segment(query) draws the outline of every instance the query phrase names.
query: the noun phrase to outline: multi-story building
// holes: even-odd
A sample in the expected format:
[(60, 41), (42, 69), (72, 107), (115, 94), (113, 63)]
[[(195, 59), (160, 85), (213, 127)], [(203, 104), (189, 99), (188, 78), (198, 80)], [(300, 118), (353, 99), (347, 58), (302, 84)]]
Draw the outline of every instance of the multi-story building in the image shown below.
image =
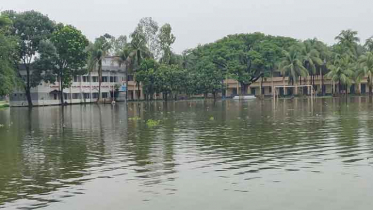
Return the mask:
[[(125, 100), (126, 96), (125, 95), (126, 91), (125, 72), (120, 66), (113, 61), (113, 57), (108, 57), (103, 60), (103, 66), (101, 90), (101, 98), (105, 101), (109, 102), (115, 98), (118, 100)], [(70, 104), (95, 102), (98, 98), (99, 80), (97, 71), (93, 71), (88, 74), (74, 77), (70, 87), (63, 90), (64, 98), (64, 102)], [(34, 106), (52, 105), (56, 105), (60, 104), (60, 96), (59, 83), (58, 81), (52, 84), (43, 81), (36, 87), (31, 89), (31, 95), (32, 101)], [(28, 105), (25, 93), (21, 88), (10, 95), (10, 106), (26, 106)], [(27, 73), (21, 71), (22, 76)]]

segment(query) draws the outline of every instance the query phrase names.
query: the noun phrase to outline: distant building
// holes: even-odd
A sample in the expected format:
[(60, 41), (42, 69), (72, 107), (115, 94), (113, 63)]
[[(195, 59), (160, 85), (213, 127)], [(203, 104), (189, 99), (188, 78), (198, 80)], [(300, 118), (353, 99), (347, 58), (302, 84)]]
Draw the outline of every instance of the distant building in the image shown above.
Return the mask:
[[(103, 60), (103, 66), (101, 92), (102, 99), (109, 102), (115, 99), (120, 101), (124, 101), (126, 92), (125, 71), (117, 63), (113, 61), (113, 57), (108, 57)], [(71, 86), (63, 90), (64, 98), (65, 103), (71, 104), (96, 102), (98, 98), (98, 89), (99, 85), (98, 72), (94, 71), (89, 74), (74, 77)], [(34, 106), (55, 105), (60, 105), (60, 98), (59, 81), (53, 84), (42, 81), (37, 87), (31, 89), (31, 96)], [(20, 89), (10, 95), (10, 106), (27, 106), (28, 104), (24, 90)], [(26, 74), (27, 71), (21, 72), (22, 76)]]

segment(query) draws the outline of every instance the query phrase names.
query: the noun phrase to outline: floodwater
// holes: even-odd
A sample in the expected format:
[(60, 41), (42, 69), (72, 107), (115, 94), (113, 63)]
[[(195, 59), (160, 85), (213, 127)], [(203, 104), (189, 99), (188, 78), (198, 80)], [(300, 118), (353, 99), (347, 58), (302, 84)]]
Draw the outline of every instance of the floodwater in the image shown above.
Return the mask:
[(77, 105), (65, 107), (63, 113), (61, 107), (45, 107), (35, 108), (30, 111), (26, 108), (0, 109), (0, 209), (16, 209), (99, 210), (104, 209), (163, 210), (168, 209), (179, 210), (202, 209), (222, 210), (233, 209), (289, 210), (342, 209), (367, 210), (373, 207), (373, 103), (369, 97), (351, 97), (347, 102), (336, 98), (318, 99), (313, 102), (309, 99), (280, 100), (274, 105), (271, 100), (235, 101), (195, 101), (136, 103), (109, 105)]

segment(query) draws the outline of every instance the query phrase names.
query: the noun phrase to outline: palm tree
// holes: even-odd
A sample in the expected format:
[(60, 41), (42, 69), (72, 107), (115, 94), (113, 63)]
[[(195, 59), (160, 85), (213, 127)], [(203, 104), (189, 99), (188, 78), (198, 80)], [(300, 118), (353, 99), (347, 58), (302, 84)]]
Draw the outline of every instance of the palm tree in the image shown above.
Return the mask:
[(131, 55), (131, 49), (128, 47), (130, 46), (125, 46), (124, 49), (121, 50), (117, 52), (116, 57), (114, 57), (114, 62), (116, 62), (119, 66), (120, 67), (124, 66), (125, 68), (125, 72), (126, 90), (126, 100), (128, 100), (128, 77), (129, 73), (133, 66), (131, 60), (132, 62)]
[(288, 75), (290, 84), (294, 85), (294, 83), (297, 83), (299, 77), (304, 77), (308, 76), (308, 72), (306, 68), (303, 65), (303, 59), (299, 50), (294, 47), (292, 47), (289, 51), (289, 52), (284, 51), (285, 56), (280, 64), (280, 70), (283, 75)]
[(366, 76), (368, 77), (369, 93), (369, 95), (372, 95), (372, 87), (373, 65), (373, 52), (367, 52), (366, 54), (362, 55), (359, 59), (360, 68), (359, 69), (357, 72), (357, 76), (358, 80), (359, 80)]
[(333, 64), (334, 65), (330, 65), (327, 67), (331, 70), (330, 71), (327, 75), (328, 78), (335, 82), (338, 82), (338, 87), (340, 95), (342, 92), (343, 85), (346, 89), (346, 95), (348, 92), (347, 88), (352, 85), (353, 81), (354, 71), (355, 67), (350, 56), (346, 55), (341, 56), (337, 54)]
[(370, 37), (370, 38), (366, 40), (366, 42), (364, 46), (368, 51), (373, 52), (373, 37)]
[(317, 67), (318, 69), (321, 65), (322, 67), (323, 62), (320, 58), (320, 54), (316, 48), (316, 45), (318, 41), (315, 39), (311, 39), (313, 40), (306, 40), (303, 44), (301, 52), (303, 60), (303, 65), (308, 71), (311, 76), (311, 82), (310, 82), (314, 87), (314, 78), (317, 73)]
[(336, 37), (334, 38), (338, 41), (338, 45), (339, 44), (346, 47), (356, 56), (357, 54), (357, 46), (360, 41), (360, 40), (357, 36), (358, 32), (357, 31), (353, 31), (349, 29), (350, 30), (344, 30)]
[(101, 93), (102, 73), (102, 63), (103, 59), (107, 56), (111, 47), (110, 43), (106, 40), (107, 36), (101, 36), (95, 40), (95, 43), (91, 44), (88, 48), (89, 57), (88, 60), (88, 68), (89, 72), (91, 72), (97, 69), (98, 73), (99, 85), (99, 89), (97, 102), (100, 102), (101, 98)]
[[(134, 68), (135, 72), (141, 65), (141, 63), (142, 59), (147, 58), (152, 56), (147, 45), (147, 41), (145, 35), (140, 31), (137, 29), (129, 36), (132, 38), (129, 49), (130, 49), (130, 53), (128, 58), (128, 62), (130, 62), (134, 64), (136, 64), (136, 67)], [(140, 93), (139, 86), (140, 86), (139, 82), (135, 79), (138, 89), (138, 98), (140, 98)]]

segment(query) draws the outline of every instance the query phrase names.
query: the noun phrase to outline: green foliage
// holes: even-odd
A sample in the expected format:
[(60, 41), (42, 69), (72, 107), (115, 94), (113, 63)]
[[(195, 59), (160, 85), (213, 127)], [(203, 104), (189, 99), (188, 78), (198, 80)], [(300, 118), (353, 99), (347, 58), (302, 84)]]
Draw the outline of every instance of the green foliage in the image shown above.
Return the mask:
[(327, 77), (338, 83), (340, 92), (341, 92), (342, 86), (350, 87), (352, 85), (356, 67), (355, 63), (354, 63), (352, 58), (348, 55), (338, 55), (335, 59), (332, 65), (329, 65), (330, 72), (327, 75)]
[[(8, 17), (13, 23), (10, 29), (10, 34), (17, 38), (18, 42), (16, 56), (12, 58), (15, 66), (17, 67), (19, 79), (22, 83), (27, 97), (29, 106), (32, 106), (30, 91), (31, 87), (37, 87), (44, 78), (44, 74), (40, 70), (33, 67), (33, 62), (36, 58), (39, 50), (40, 42), (43, 40), (49, 39), (55, 28), (55, 23), (46, 16), (38, 12), (34, 11), (29, 11), (18, 13), (11, 11), (6, 11), (2, 13), (2, 14)], [(18, 62), (19, 60), (22, 65), (21, 67)]]
[(99, 102), (101, 98), (101, 93), (102, 73), (102, 62), (104, 58), (108, 55), (112, 47), (112, 41), (111, 43), (112, 36), (108, 35), (110, 34), (106, 34), (98, 38), (96, 38), (95, 43), (91, 44), (87, 47), (88, 57), (88, 61), (87, 59), (88, 65), (88, 71), (90, 72), (98, 70), (99, 87), (98, 100)]
[(161, 62), (164, 63), (169, 64), (171, 60), (172, 53), (171, 49), (171, 45), (175, 42), (176, 38), (172, 33), (172, 28), (170, 24), (164, 24), (160, 29), (160, 31), (158, 37), (160, 45), (160, 47), (162, 55)]
[(10, 19), (4, 16), (0, 16), (0, 85), (0, 96), (6, 95), (11, 93), (16, 84), (15, 77), (15, 71), (13, 63), (14, 59), (18, 59), (14, 56), (16, 53), (17, 41), (15, 37), (8, 35), (8, 30), (12, 23)]
[[(53, 75), (57, 76), (60, 82), (60, 89), (63, 93), (63, 89), (69, 87), (71, 83), (73, 76), (85, 74), (87, 72), (84, 69), (87, 59), (87, 54), (85, 50), (89, 43), (86, 37), (78, 30), (72, 26), (67, 25), (67, 26), (60, 25), (57, 29), (51, 36), (50, 40), (42, 41), (40, 44), (40, 56), (35, 63), (38, 68), (43, 70), (46, 74), (46, 76), (53, 74)], [(63, 97), (61, 97), (61, 102), (63, 101)]]
[(301, 50), (299, 46), (293, 46), (288, 52), (284, 52), (285, 56), (281, 63), (280, 64), (280, 70), (283, 75), (289, 77), (289, 82), (293, 85), (298, 82), (298, 78), (300, 77), (304, 77), (308, 76), (308, 72), (306, 68), (303, 65), (303, 58), (300, 51)]

